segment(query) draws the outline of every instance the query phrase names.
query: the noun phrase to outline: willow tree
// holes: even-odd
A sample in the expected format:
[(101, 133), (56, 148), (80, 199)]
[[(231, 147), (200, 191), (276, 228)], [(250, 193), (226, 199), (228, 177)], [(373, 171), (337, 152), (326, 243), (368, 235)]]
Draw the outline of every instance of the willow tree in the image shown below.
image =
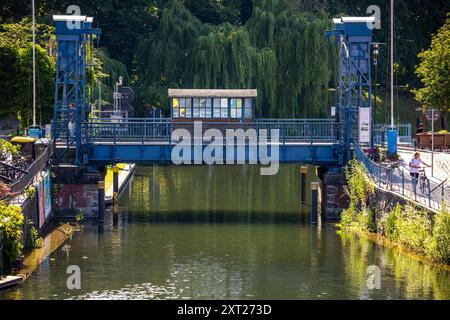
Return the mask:
[(276, 58), (276, 97), (275, 105), (269, 109), (277, 111), (269, 113), (273, 115), (287, 117), (316, 116), (325, 114), (326, 107), (331, 104), (328, 88), (334, 83), (337, 61), (336, 49), (326, 43), (323, 32), (330, 26), (328, 19), (320, 19), (297, 10), (287, 10), (284, 2), (273, 0), (262, 0), (259, 7), (255, 8), (255, 14), (249, 22), (248, 27), (254, 44), (259, 48), (268, 48), (275, 52)]
[(143, 41), (137, 54), (139, 95), (142, 104), (168, 108), (167, 88), (226, 88), (230, 89), (249, 88), (258, 88), (257, 115), (265, 117), (285, 117), (312, 116), (323, 114), (326, 106), (330, 105), (328, 88), (333, 81), (336, 59), (332, 46), (326, 44), (324, 32), (329, 22), (295, 10), (290, 10), (284, 1), (270, 0), (261, 0), (254, 10), (253, 16), (245, 26), (237, 27), (227, 23), (217, 26), (202, 23), (187, 10), (179, 0), (172, 0), (163, 11), (159, 27), (148, 35), (147, 40)]

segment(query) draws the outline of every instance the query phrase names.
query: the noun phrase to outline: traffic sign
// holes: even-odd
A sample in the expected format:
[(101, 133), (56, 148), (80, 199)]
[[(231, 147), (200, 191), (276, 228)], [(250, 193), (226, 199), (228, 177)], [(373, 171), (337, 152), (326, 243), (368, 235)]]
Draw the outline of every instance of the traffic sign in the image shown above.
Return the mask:
[(120, 97), (122, 105), (131, 105), (132, 101), (133, 102), (135, 95), (134, 91), (129, 87), (120, 87), (119, 90)]
[(432, 109), (430, 110), (428, 110), (426, 114), (426, 117), (428, 121), (436, 121), (440, 119), (440, 112), (438, 110)]

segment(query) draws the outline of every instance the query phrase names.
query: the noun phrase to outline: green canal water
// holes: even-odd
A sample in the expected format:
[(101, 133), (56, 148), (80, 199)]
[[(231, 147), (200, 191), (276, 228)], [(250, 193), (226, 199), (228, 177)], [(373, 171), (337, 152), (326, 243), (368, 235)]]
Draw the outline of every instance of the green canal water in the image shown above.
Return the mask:
[[(96, 224), (88, 223), (67, 242), (66, 250), (60, 248), (42, 263), (24, 284), (0, 293), (0, 299), (450, 299), (450, 272), (439, 267), (422, 262), (411, 256), (355, 236), (340, 237), (332, 225), (311, 226), (309, 199), (305, 206), (300, 203), (300, 178), (298, 166), (284, 165), (277, 176), (260, 176), (258, 167), (249, 166), (199, 167), (138, 167), (132, 181), (120, 198), (120, 216), (115, 226), (108, 211), (104, 232), (98, 232)], [(67, 289), (67, 268), (72, 265), (80, 266), (81, 273), (81, 290)], [(367, 285), (371, 267), (380, 269), (379, 289)], [(311, 166), (308, 184), (315, 179)]]

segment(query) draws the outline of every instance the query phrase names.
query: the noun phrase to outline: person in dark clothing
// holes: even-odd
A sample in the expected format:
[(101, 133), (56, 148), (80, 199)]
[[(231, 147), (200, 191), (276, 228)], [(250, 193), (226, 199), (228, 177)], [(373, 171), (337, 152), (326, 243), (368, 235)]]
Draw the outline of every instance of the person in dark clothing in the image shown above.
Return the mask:
[(422, 122), (421, 125), (420, 123), (416, 130), (416, 135), (419, 134), (424, 133), (425, 129), (424, 131), (424, 126)]

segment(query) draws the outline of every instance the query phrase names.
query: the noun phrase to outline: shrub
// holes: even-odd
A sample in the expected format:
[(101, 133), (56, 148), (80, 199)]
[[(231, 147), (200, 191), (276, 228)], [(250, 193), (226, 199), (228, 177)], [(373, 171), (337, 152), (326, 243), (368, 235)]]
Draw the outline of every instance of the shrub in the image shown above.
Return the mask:
[(402, 206), (398, 203), (393, 210), (388, 214), (386, 218), (386, 222), (385, 233), (386, 237), (392, 241), (397, 241), (399, 236), (398, 223), (399, 219), (401, 219), (403, 210), (404, 210)]
[(366, 170), (360, 162), (355, 159), (351, 161), (346, 169), (346, 177), (348, 186), (347, 191), (350, 201), (349, 209), (345, 210), (341, 215), (341, 227), (355, 226), (363, 230), (372, 232), (376, 230), (375, 219), (375, 211), (369, 207), (369, 199), (375, 192), (375, 185), (372, 180), (368, 177)]
[(357, 220), (359, 228), (365, 231), (371, 232), (375, 232), (376, 230), (375, 217), (375, 211), (370, 208), (366, 208), (360, 212), (357, 216)]
[(13, 155), (18, 155), (20, 152), (20, 145), (14, 145), (10, 142), (6, 140), (0, 139), (0, 155), (4, 155), (4, 154), (9, 152), (10, 153)]
[(398, 237), (398, 242), (406, 247), (416, 250), (420, 252), (424, 252), (425, 245), (431, 233), (431, 223), (426, 212), (422, 210), (419, 210), (409, 205), (404, 208), (404, 211), (400, 219), (397, 219)]
[(21, 208), (16, 206), (6, 204), (0, 201), (0, 234), (3, 246), (3, 264), (5, 272), (9, 274), (13, 262), (18, 259), (21, 253), (22, 245), (22, 235), (23, 217)]
[(435, 217), (434, 221), (434, 225), (432, 235), (426, 245), (425, 250), (426, 254), (431, 258), (436, 261), (443, 263), (450, 264), (450, 212), (446, 206), (444, 205), (442, 209)]

